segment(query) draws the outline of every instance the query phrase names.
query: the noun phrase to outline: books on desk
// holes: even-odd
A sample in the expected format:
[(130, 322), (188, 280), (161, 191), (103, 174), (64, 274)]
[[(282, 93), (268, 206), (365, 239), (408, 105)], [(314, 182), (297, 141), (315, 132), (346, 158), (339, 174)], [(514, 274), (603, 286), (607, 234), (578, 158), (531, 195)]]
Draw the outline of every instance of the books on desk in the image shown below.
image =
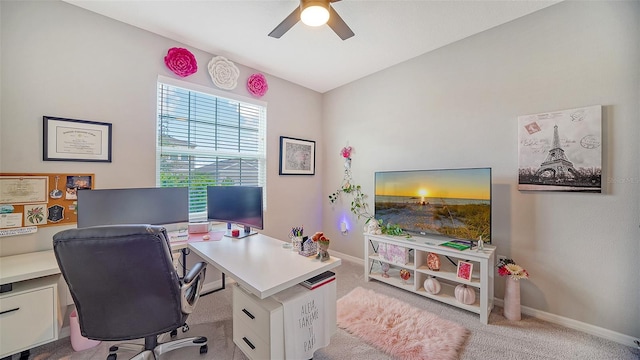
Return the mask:
[(306, 280), (300, 284), (307, 288), (312, 290), (335, 280), (335, 273), (331, 271), (327, 271), (311, 278)]

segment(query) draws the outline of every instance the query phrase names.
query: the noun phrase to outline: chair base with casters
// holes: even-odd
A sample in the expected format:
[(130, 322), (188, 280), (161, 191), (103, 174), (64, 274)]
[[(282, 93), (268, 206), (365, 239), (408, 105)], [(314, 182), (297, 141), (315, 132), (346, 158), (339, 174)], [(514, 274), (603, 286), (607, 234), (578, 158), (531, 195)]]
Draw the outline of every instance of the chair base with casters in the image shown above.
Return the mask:
[(191, 337), (164, 342), (158, 342), (158, 336), (150, 336), (145, 338), (145, 345), (129, 343), (118, 344), (110, 347), (107, 360), (117, 360), (117, 352), (121, 350), (130, 351), (138, 351), (138, 354), (131, 358), (131, 360), (153, 360), (158, 359), (165, 353), (180, 348), (196, 346), (200, 346), (200, 354), (204, 354), (208, 352), (207, 337)]

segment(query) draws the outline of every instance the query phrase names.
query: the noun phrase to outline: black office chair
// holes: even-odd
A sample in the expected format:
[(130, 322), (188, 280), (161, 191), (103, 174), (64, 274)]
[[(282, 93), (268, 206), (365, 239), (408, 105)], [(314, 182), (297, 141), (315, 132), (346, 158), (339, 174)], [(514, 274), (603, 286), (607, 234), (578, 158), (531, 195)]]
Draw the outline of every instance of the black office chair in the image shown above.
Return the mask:
[[(187, 346), (199, 346), (201, 354), (208, 352), (206, 337), (192, 337), (159, 343), (158, 336), (170, 333), (172, 338), (177, 329), (186, 325), (186, 320), (199, 298), (206, 271), (206, 262), (197, 263), (185, 277), (180, 279), (174, 267), (168, 238), (164, 227), (145, 225), (111, 225), (66, 230), (53, 235), (53, 245), (56, 259), (73, 298), (77, 311), (81, 334), (88, 339), (107, 341), (120, 341), (144, 338), (144, 346), (134, 359), (157, 358), (164, 352)], [(112, 347), (107, 360), (116, 360), (118, 347)]]

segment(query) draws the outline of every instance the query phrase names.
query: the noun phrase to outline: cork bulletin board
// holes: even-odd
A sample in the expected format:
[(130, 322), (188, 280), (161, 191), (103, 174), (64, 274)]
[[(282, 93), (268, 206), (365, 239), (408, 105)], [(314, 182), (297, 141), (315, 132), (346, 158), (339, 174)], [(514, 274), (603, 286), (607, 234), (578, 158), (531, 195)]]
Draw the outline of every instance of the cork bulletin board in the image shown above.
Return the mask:
[(30, 227), (38, 227), (73, 224), (77, 222), (77, 189), (93, 189), (95, 185), (95, 174), (49, 173), (0, 173), (0, 229), (8, 229)]

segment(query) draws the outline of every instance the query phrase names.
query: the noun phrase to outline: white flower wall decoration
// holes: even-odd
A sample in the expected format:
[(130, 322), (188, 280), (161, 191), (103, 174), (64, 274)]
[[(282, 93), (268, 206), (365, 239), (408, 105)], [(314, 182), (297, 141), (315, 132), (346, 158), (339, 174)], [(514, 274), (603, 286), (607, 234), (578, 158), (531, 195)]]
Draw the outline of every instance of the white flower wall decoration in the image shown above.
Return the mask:
[(221, 89), (230, 90), (234, 89), (237, 85), (237, 80), (240, 72), (234, 63), (221, 56), (213, 57), (208, 64), (208, 70), (214, 84)]

